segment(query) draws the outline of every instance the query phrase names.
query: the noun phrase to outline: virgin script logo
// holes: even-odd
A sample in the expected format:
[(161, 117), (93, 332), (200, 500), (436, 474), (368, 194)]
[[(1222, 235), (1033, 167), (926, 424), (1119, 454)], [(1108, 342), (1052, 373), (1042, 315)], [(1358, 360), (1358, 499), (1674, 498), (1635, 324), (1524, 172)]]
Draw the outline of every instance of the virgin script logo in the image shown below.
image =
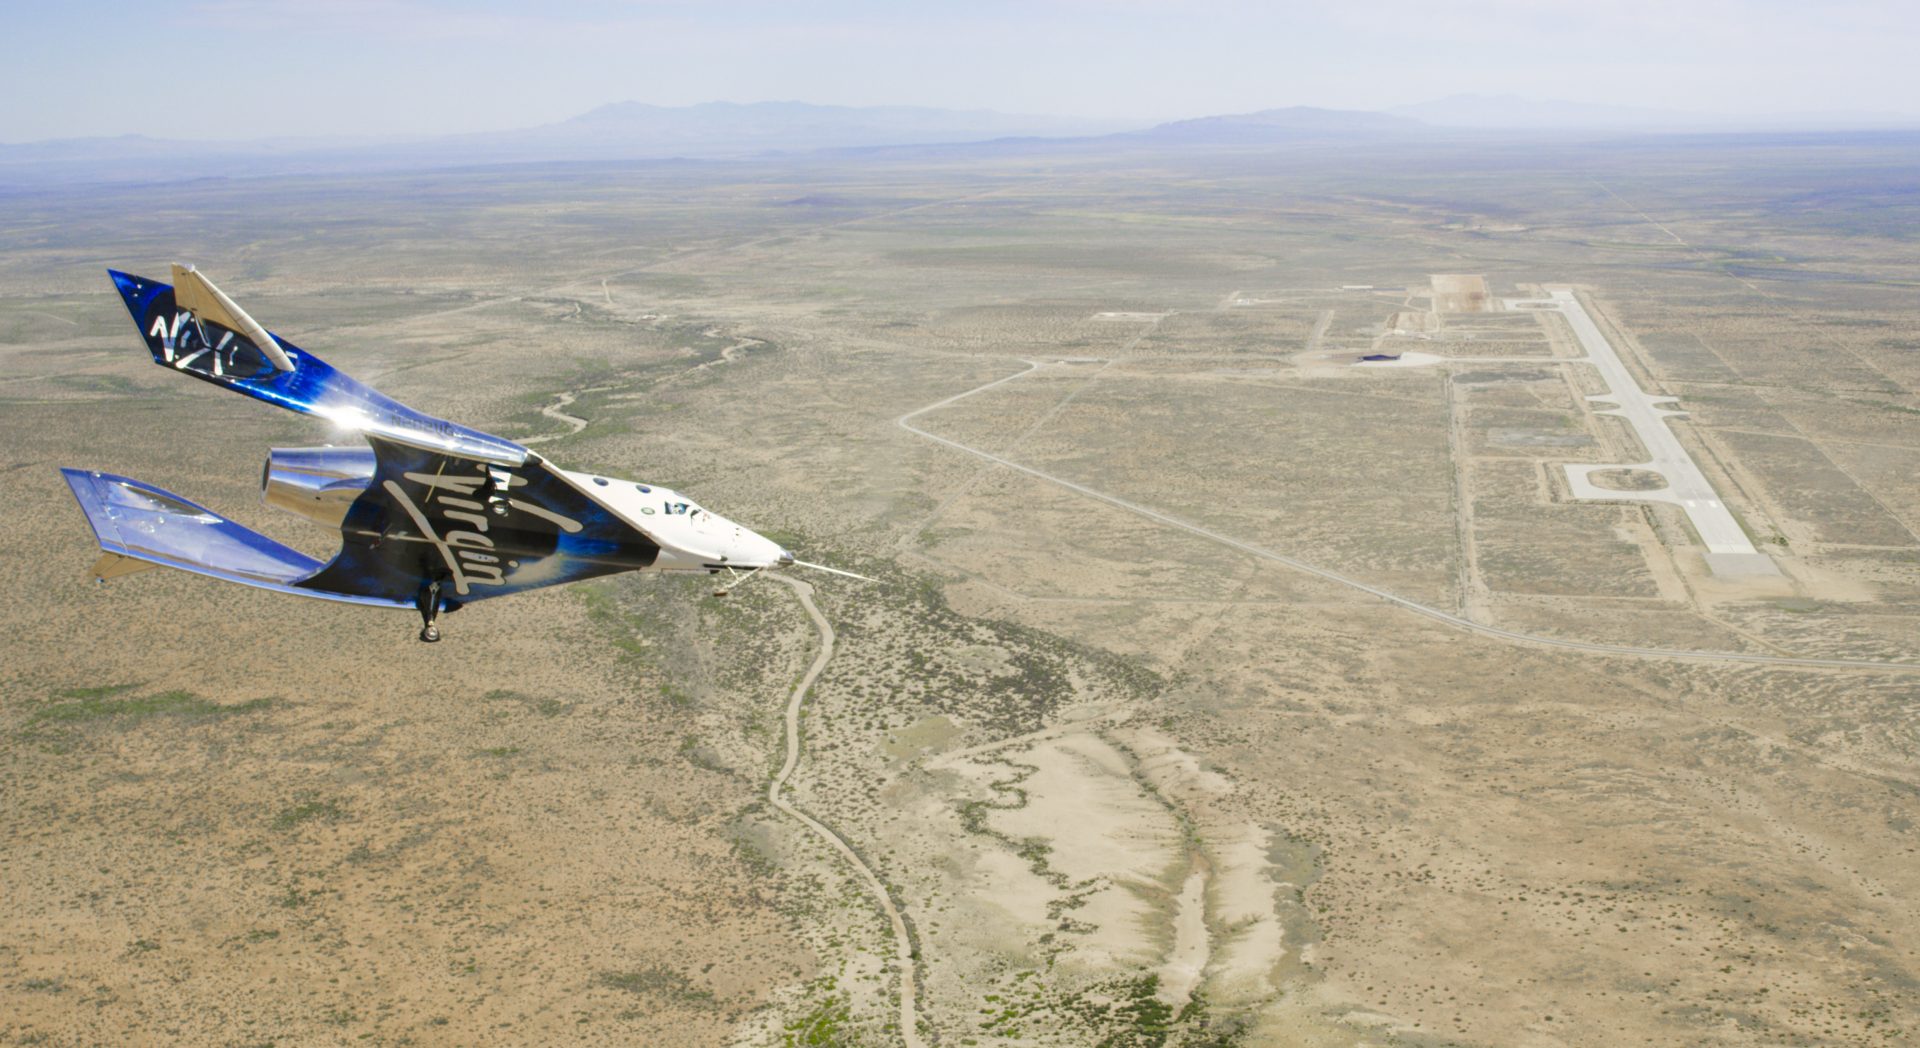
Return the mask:
[(427, 488), (426, 505), (445, 521), (460, 527), (437, 528), (427, 513), (396, 480), (385, 480), (384, 489), (411, 518), (423, 539), (436, 547), (450, 573), (455, 593), (465, 596), (472, 585), (504, 586), (505, 567), (516, 566), (512, 561), (504, 564), (489, 533), (493, 523), (510, 521), (476, 498), (484, 493), (497, 511), (500, 506), (541, 518), (571, 535), (582, 530), (582, 523), (532, 502), (508, 497), (506, 493), (527, 483), (525, 478), (494, 469), (488, 476), (406, 473), (404, 479)]

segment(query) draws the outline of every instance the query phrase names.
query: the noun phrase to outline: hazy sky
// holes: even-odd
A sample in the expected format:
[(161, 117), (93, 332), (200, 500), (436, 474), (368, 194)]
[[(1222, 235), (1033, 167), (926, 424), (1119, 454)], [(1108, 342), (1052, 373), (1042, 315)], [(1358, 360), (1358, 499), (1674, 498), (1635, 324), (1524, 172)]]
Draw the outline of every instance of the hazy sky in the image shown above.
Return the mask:
[(1296, 105), (1376, 109), (1469, 91), (1740, 115), (1841, 110), (1920, 112), (1920, 4), (1907, 0), (1376, 0), (1256, 3), (1113, 0), (771, 2), (762, 0), (507, 3), (440, 0), (167, 0), (161, 3), (15, 2), (8, 3), (6, 60), (0, 67), (0, 141), (131, 133), (184, 138), (434, 133), (519, 127), (562, 119), (607, 102), (632, 99), (660, 104), (787, 99), (840, 104), (910, 104), (1022, 112), (1160, 119)]

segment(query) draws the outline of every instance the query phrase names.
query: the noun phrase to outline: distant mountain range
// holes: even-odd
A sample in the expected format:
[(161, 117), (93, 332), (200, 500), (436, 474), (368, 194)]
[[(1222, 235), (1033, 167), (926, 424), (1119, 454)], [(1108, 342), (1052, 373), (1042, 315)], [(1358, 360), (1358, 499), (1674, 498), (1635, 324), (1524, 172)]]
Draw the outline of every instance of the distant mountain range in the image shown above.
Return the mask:
[[(1720, 130), (1755, 130), (1766, 122), (1729, 122), (1688, 114), (1500, 96), (1465, 95), (1379, 112), (1294, 107), (1175, 121), (1147, 127), (1120, 121), (915, 107), (843, 107), (793, 102), (725, 103), (664, 107), (635, 102), (614, 103), (557, 123), (517, 130), (411, 139), (287, 139), (253, 142), (204, 142), (129, 136), (0, 145), (0, 185), (27, 186), (57, 182), (115, 182), (228, 176), (389, 171), (486, 164), (723, 158), (824, 150), (978, 149), (1003, 152), (1251, 146), (1319, 141), (1380, 140), (1465, 133)], [(1798, 122), (1804, 126), (1869, 127), (1917, 126), (1915, 121), (1868, 114), (1807, 115)], [(1785, 117), (1771, 127), (1796, 123)]]
[(734, 157), (824, 149), (869, 148), (969, 142), (1016, 137), (1083, 138), (1136, 128), (1135, 122), (914, 107), (842, 107), (792, 102), (710, 103), (674, 108), (622, 101), (558, 123), (505, 131), (405, 139), (230, 141), (167, 140), (135, 135), (0, 145), (0, 183), (28, 183), (77, 179), (105, 181), (410, 169), (472, 164)]
[(725, 103), (713, 102), (683, 107), (661, 107), (633, 101), (606, 105), (566, 121), (529, 129), (442, 139), (442, 143), (544, 153), (558, 151), (576, 155), (722, 155), (774, 151), (978, 141), (1006, 137), (1090, 136), (1136, 128), (1136, 122), (893, 106), (869, 107), (824, 106), (798, 102)]
[(1215, 145), (1250, 145), (1307, 139), (1379, 138), (1400, 135), (1418, 135), (1432, 130), (1420, 121), (1405, 116), (1366, 111), (1336, 110), (1299, 106), (1232, 115), (1212, 116), (1164, 123), (1149, 129), (1115, 136), (1164, 142)]
[(1653, 109), (1525, 98), (1512, 95), (1465, 94), (1392, 108), (1388, 112), (1436, 126), (1460, 128), (1545, 129), (1596, 129), (1663, 128), (1688, 125), (1700, 119), (1683, 113)]

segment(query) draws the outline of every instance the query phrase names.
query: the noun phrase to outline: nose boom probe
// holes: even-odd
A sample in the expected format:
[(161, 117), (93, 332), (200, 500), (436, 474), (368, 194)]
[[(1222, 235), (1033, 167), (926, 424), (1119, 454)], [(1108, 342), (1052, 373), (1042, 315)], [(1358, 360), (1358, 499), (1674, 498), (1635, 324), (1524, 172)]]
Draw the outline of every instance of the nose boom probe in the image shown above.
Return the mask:
[(823, 565), (796, 560), (789, 553), (775, 563), (763, 565), (742, 573), (731, 567), (723, 568), (727, 575), (726, 581), (713, 590), (713, 597), (722, 598), (768, 568), (791, 566), (797, 566), (863, 581), (874, 582), (878, 580), (852, 572)]
[(874, 582), (878, 580), (852, 572), (819, 564), (795, 560), (793, 564), (797, 566), (863, 581)]

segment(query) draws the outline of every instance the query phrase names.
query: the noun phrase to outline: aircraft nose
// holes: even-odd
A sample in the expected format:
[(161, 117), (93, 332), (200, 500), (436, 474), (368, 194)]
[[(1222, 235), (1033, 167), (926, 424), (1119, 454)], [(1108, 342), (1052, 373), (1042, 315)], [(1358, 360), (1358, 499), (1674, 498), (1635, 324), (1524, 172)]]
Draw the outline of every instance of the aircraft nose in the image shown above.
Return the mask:
[(792, 555), (775, 542), (748, 529), (741, 528), (732, 545), (727, 562), (746, 567), (761, 567), (793, 563)]

